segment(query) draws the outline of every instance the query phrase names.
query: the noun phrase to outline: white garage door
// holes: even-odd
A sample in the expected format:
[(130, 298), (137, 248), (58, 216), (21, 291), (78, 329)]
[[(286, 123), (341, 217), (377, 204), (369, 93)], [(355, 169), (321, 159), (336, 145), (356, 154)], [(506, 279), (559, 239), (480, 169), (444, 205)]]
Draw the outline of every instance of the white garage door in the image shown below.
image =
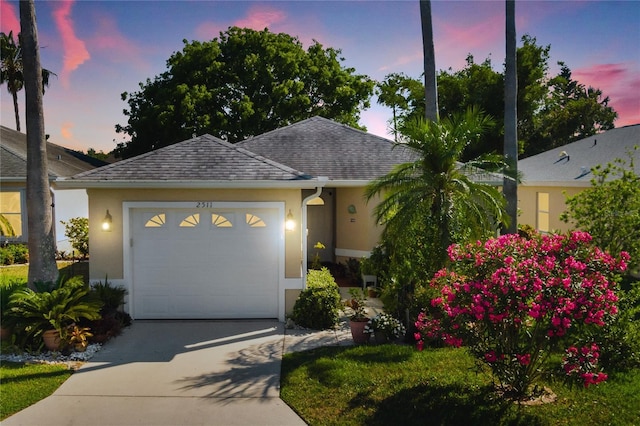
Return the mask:
[(273, 318), (278, 316), (278, 282), (282, 232), (279, 219), (279, 210), (271, 208), (221, 208), (217, 209), (146, 208), (132, 210), (131, 222), (132, 236), (131, 244), (133, 281), (132, 290), (135, 319), (206, 318)]

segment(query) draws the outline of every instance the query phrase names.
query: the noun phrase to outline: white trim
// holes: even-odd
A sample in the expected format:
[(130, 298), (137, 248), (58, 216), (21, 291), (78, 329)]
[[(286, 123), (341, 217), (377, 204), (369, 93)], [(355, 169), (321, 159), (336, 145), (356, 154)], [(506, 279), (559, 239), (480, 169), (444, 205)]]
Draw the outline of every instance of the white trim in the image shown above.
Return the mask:
[(356, 250), (348, 249), (336, 248), (335, 251), (335, 255), (338, 256), (355, 258), (359, 259), (363, 257), (369, 257), (372, 253), (369, 251)]
[[(135, 202), (125, 201), (122, 205), (122, 213), (123, 225), (122, 229), (123, 245), (123, 267), (124, 283), (128, 283), (128, 294), (127, 303), (130, 309), (129, 313), (135, 320), (135, 311), (133, 302), (135, 289), (132, 282), (133, 276), (132, 249), (131, 244), (131, 215), (133, 209), (148, 208), (166, 208), (170, 209), (191, 208), (196, 208), (197, 201), (187, 202), (179, 202), (163, 201), (159, 202), (147, 201), (139, 201)], [(257, 208), (278, 209), (279, 225), (280, 231), (278, 241), (278, 251), (280, 255), (278, 259), (278, 304), (277, 308), (279, 321), (285, 321), (285, 290), (287, 286), (284, 275), (286, 254), (284, 240), (285, 202), (276, 201), (258, 202), (211, 202), (207, 203), (207, 208)]]
[(524, 181), (519, 184), (519, 186), (526, 187), (534, 187), (532, 186), (541, 187), (582, 187), (586, 188), (591, 186), (590, 180), (588, 181)]

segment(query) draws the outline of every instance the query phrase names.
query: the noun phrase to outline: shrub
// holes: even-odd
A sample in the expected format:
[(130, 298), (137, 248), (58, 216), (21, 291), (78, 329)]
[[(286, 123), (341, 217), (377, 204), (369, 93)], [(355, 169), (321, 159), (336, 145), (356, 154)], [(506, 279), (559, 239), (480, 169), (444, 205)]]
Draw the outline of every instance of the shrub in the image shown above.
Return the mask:
[(338, 320), (341, 300), (339, 289), (333, 277), (326, 267), (319, 270), (309, 270), (307, 277), (307, 288), (303, 290), (295, 303), (293, 310), (292, 319), (299, 325), (306, 328), (317, 329), (328, 329), (334, 327)]
[(62, 221), (61, 222), (65, 227), (65, 234), (69, 239), (73, 248), (78, 251), (80, 255), (84, 258), (89, 254), (89, 223), (87, 218), (79, 217), (74, 218), (70, 218), (68, 222)]
[(28, 249), (27, 245), (23, 244), (9, 244), (3, 247), (0, 247), (0, 264), (5, 265), (28, 263), (29, 257)]
[(580, 380), (587, 386), (606, 379), (606, 375), (597, 370), (599, 351), (597, 343), (573, 344), (590, 329), (606, 326), (617, 312), (616, 275), (626, 269), (627, 254), (623, 252), (617, 259), (591, 245), (591, 236), (583, 232), (574, 232), (569, 235), (534, 236), (530, 239), (516, 235), (506, 235), (480, 243), (464, 246), (452, 245), (449, 250), (452, 267), (437, 272), (431, 284), (440, 288), (440, 296), (430, 302), (439, 314), (432, 316), (421, 314), (416, 324), (420, 332), (416, 337), (422, 345), (422, 336), (441, 338), (447, 344), (455, 346), (467, 345), (474, 356), (490, 368), (504, 392), (517, 399), (527, 396), (537, 378), (553, 369), (548, 358), (556, 347), (567, 347), (563, 363), (567, 377)]
[(55, 329), (64, 337), (67, 329), (71, 324), (82, 319), (92, 320), (100, 318), (100, 310), (102, 303), (90, 297), (88, 288), (84, 283), (81, 277), (75, 277), (68, 280), (61, 279), (57, 284), (50, 283), (51, 291), (37, 292), (27, 288), (17, 289), (10, 298), (8, 313), (16, 327), (16, 332), (22, 335), (24, 344), (38, 337), (46, 330)]

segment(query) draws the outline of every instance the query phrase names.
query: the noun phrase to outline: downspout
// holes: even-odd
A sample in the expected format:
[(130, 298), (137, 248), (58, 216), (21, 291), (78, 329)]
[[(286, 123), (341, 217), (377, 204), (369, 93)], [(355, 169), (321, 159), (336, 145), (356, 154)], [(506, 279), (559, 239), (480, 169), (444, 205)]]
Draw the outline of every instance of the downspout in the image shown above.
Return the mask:
[(301, 242), (303, 258), (302, 261), (302, 277), (303, 289), (306, 289), (306, 280), (308, 268), (307, 263), (308, 238), (307, 237), (307, 206), (308, 202), (315, 198), (320, 196), (322, 192), (324, 186), (328, 180), (328, 177), (319, 176), (318, 179), (319, 182), (323, 182), (323, 184), (316, 187), (316, 192), (313, 194), (303, 199), (302, 204)]

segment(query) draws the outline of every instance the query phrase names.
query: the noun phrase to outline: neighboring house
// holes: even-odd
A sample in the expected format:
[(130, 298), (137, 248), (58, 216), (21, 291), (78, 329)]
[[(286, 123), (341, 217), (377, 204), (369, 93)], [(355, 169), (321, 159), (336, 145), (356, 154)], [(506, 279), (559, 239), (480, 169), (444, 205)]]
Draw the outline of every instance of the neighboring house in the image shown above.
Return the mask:
[[(570, 229), (570, 225), (560, 221), (560, 216), (566, 209), (565, 197), (574, 195), (591, 186), (592, 168), (598, 165), (604, 166), (618, 158), (628, 161), (628, 153), (636, 145), (640, 146), (640, 124), (613, 129), (518, 161), (518, 169), (522, 174), (522, 182), (518, 188), (519, 224), (527, 224), (543, 232), (560, 231), (564, 232)], [(640, 151), (636, 149), (634, 160), (636, 173), (640, 173)]]
[[(234, 145), (209, 135), (201, 136), (69, 178), (57, 184), (65, 188), (86, 188), (89, 198), (90, 246), (91, 253), (90, 276), (93, 281), (105, 278), (129, 289), (127, 308), (134, 318), (286, 318), (303, 286), (309, 250), (314, 253), (313, 245), (319, 240), (328, 248), (322, 252), (326, 261), (367, 255), (377, 242), (381, 231), (371, 215), (376, 202), (367, 204), (362, 192), (369, 181), (390, 171), (394, 165), (412, 160), (408, 150), (387, 140), (320, 117), (314, 117)], [(101, 231), (101, 223), (108, 218), (111, 223), (110, 231)], [(295, 223), (292, 230), (285, 230), (285, 222), (291, 218)]]
[[(13, 242), (27, 242), (28, 238), (26, 200), (27, 152), (26, 135), (0, 125), (0, 243)], [(107, 163), (55, 144), (47, 142), (47, 152), (49, 179), (52, 186), (53, 205), (53, 217), (56, 224), (57, 249), (69, 253), (71, 248), (64, 234), (64, 226), (60, 223), (61, 219), (65, 221), (73, 217), (88, 217), (88, 199), (85, 191), (80, 189), (68, 191), (57, 191), (55, 185), (55, 181), (60, 178), (67, 177), (107, 164)]]

